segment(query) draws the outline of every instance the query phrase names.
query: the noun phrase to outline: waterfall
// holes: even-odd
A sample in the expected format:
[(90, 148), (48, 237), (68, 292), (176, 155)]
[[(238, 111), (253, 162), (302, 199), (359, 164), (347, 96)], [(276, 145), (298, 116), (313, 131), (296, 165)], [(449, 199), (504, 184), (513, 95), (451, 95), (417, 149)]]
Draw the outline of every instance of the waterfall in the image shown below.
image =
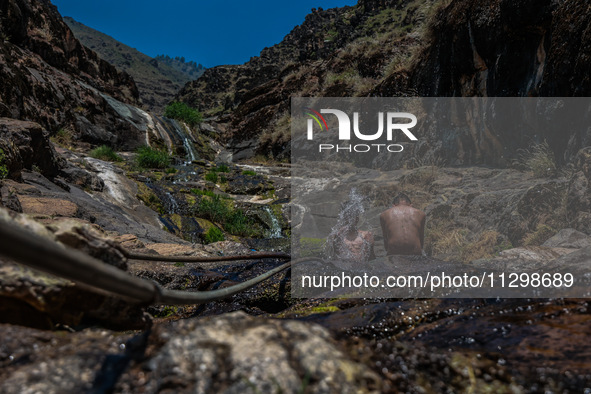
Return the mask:
[(170, 142), (171, 148), (182, 145), (186, 153), (186, 161), (189, 163), (200, 158), (198, 153), (193, 144), (193, 139), (187, 126), (175, 120), (164, 117), (155, 117), (155, 119), (158, 124), (158, 130), (160, 131), (161, 137)]
[(278, 219), (276, 217), (268, 206), (265, 206), (264, 209), (270, 217), (270, 228), (268, 231), (268, 238), (275, 239), (284, 237), (282, 235), (282, 229)]

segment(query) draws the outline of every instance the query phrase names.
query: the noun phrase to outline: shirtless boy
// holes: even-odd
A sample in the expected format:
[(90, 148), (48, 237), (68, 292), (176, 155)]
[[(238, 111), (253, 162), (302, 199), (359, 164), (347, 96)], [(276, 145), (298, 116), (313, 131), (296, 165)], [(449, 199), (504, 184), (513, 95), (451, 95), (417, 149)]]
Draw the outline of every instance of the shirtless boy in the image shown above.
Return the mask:
[(380, 214), (380, 221), (384, 238), (384, 245), (388, 255), (420, 255), (423, 253), (425, 220), (425, 213), (413, 207), (410, 198), (401, 192), (393, 201), (393, 206)]

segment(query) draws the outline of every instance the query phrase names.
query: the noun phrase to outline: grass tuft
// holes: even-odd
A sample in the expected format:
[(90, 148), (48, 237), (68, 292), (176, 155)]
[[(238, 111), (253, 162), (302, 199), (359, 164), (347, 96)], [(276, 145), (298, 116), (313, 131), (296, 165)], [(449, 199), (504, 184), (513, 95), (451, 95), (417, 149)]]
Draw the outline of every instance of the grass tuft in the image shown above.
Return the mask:
[(208, 244), (216, 242), (222, 241), (225, 239), (223, 231), (218, 228), (219, 227), (213, 226), (207, 230), (207, 231), (204, 236), (204, 241)]
[(106, 161), (115, 162), (120, 162), (124, 159), (120, 156), (111, 148), (109, 146), (103, 145), (91, 151), (89, 155), (94, 158)]
[(520, 152), (515, 164), (519, 168), (532, 171), (534, 176), (542, 178), (545, 177), (550, 177), (556, 173), (557, 168), (554, 154), (548, 143), (545, 140), (543, 143), (535, 145), (529, 149), (525, 149)]
[(139, 167), (144, 168), (153, 168), (164, 169), (168, 167), (171, 161), (171, 157), (167, 152), (159, 150), (146, 146), (138, 148), (137, 154), (136, 161)]

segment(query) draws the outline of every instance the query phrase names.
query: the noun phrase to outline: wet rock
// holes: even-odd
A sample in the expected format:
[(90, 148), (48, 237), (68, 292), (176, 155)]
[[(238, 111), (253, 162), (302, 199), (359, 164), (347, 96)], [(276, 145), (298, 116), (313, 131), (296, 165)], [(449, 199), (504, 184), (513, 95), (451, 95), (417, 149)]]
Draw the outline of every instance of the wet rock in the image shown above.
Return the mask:
[(251, 195), (260, 194), (268, 190), (269, 187), (267, 185), (264, 178), (262, 176), (242, 175), (237, 175), (229, 180), (228, 186), (226, 190), (229, 194)]
[(445, 390), (460, 392), (472, 386), (495, 392), (536, 392), (545, 390), (560, 391), (582, 391), (591, 381), (587, 356), (590, 350), (584, 326), (589, 323), (589, 304), (584, 300), (502, 299), (431, 299), (424, 300), (335, 299), (331, 300), (308, 300), (291, 308), (284, 316), (319, 324), (329, 329), (340, 342), (346, 346), (354, 359), (370, 366), (383, 380), (383, 390), (395, 392), (441, 392)]
[(80, 187), (84, 189), (89, 189), (93, 191), (103, 191), (104, 186), (104, 182), (101, 178), (94, 174), (86, 170), (80, 168), (74, 167), (69, 167), (61, 171), (61, 175), (65, 178), (65, 180)]
[(453, 392), (483, 392), (515, 394), (523, 392), (522, 388), (511, 375), (506, 367), (499, 366), (496, 360), (485, 358), (474, 352), (451, 352), (446, 349), (435, 349), (416, 343), (408, 343), (393, 341), (389, 339), (375, 340), (367, 340), (354, 337), (344, 341), (355, 360), (361, 360), (379, 374), (382, 381), (382, 392), (404, 393)]
[(132, 347), (129, 334), (115, 333), (103, 330), (87, 330), (75, 333), (42, 331), (18, 326), (0, 325), (0, 392), (8, 394), (43, 392), (44, 393), (105, 392), (111, 388), (130, 360), (129, 354)]
[(542, 246), (551, 247), (567, 248), (578, 249), (586, 247), (591, 245), (591, 237), (581, 232), (574, 229), (562, 229), (555, 235), (546, 241)]
[(181, 244), (185, 242), (164, 231), (156, 213), (147, 207), (136, 197), (137, 191), (137, 184), (123, 175), (112, 172), (106, 172), (100, 175), (105, 177), (105, 188), (103, 192), (96, 192), (90, 193), (77, 187), (72, 187), (69, 191), (57, 185), (38, 173), (23, 171), (24, 184), (5, 179), (4, 184), (10, 187), (19, 201), (27, 201), (30, 212), (47, 222), (56, 214), (68, 217), (75, 217), (99, 225), (103, 230), (119, 234), (135, 234), (143, 242), (177, 242)]
[(305, 388), (313, 392), (365, 392), (379, 388), (379, 380), (366, 366), (353, 362), (337, 347), (326, 330), (318, 326), (299, 322), (261, 319), (250, 317), (241, 312), (198, 320), (194, 319), (174, 323), (167, 327), (158, 325), (148, 340), (151, 345), (147, 350), (147, 360), (133, 367), (121, 377), (116, 389), (124, 391), (160, 391), (166, 388), (178, 392), (246, 392), (252, 390), (259, 392), (270, 392), (274, 391), (293, 392)]
[(498, 363), (497, 370), (509, 367), (516, 382), (527, 392), (550, 390), (555, 391), (580, 391), (587, 387), (591, 380), (588, 374), (591, 369), (588, 359), (591, 350), (584, 327), (589, 324), (591, 317), (588, 312), (587, 302), (576, 300), (529, 300), (481, 300), (480, 305), (474, 304), (470, 306), (470, 300), (457, 300), (457, 306), (440, 311), (439, 319), (422, 324), (400, 337), (401, 341), (410, 341), (453, 351), (462, 351), (467, 350), (480, 354), (483, 359), (490, 359)]

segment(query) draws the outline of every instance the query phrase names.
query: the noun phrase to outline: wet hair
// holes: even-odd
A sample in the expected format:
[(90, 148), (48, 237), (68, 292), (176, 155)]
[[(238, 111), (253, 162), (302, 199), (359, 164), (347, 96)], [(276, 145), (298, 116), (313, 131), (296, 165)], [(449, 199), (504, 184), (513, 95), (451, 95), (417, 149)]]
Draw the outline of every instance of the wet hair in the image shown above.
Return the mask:
[(398, 205), (401, 201), (404, 201), (410, 204), (412, 203), (410, 199), (407, 195), (403, 193), (400, 193), (394, 198), (393, 203), (394, 205)]

